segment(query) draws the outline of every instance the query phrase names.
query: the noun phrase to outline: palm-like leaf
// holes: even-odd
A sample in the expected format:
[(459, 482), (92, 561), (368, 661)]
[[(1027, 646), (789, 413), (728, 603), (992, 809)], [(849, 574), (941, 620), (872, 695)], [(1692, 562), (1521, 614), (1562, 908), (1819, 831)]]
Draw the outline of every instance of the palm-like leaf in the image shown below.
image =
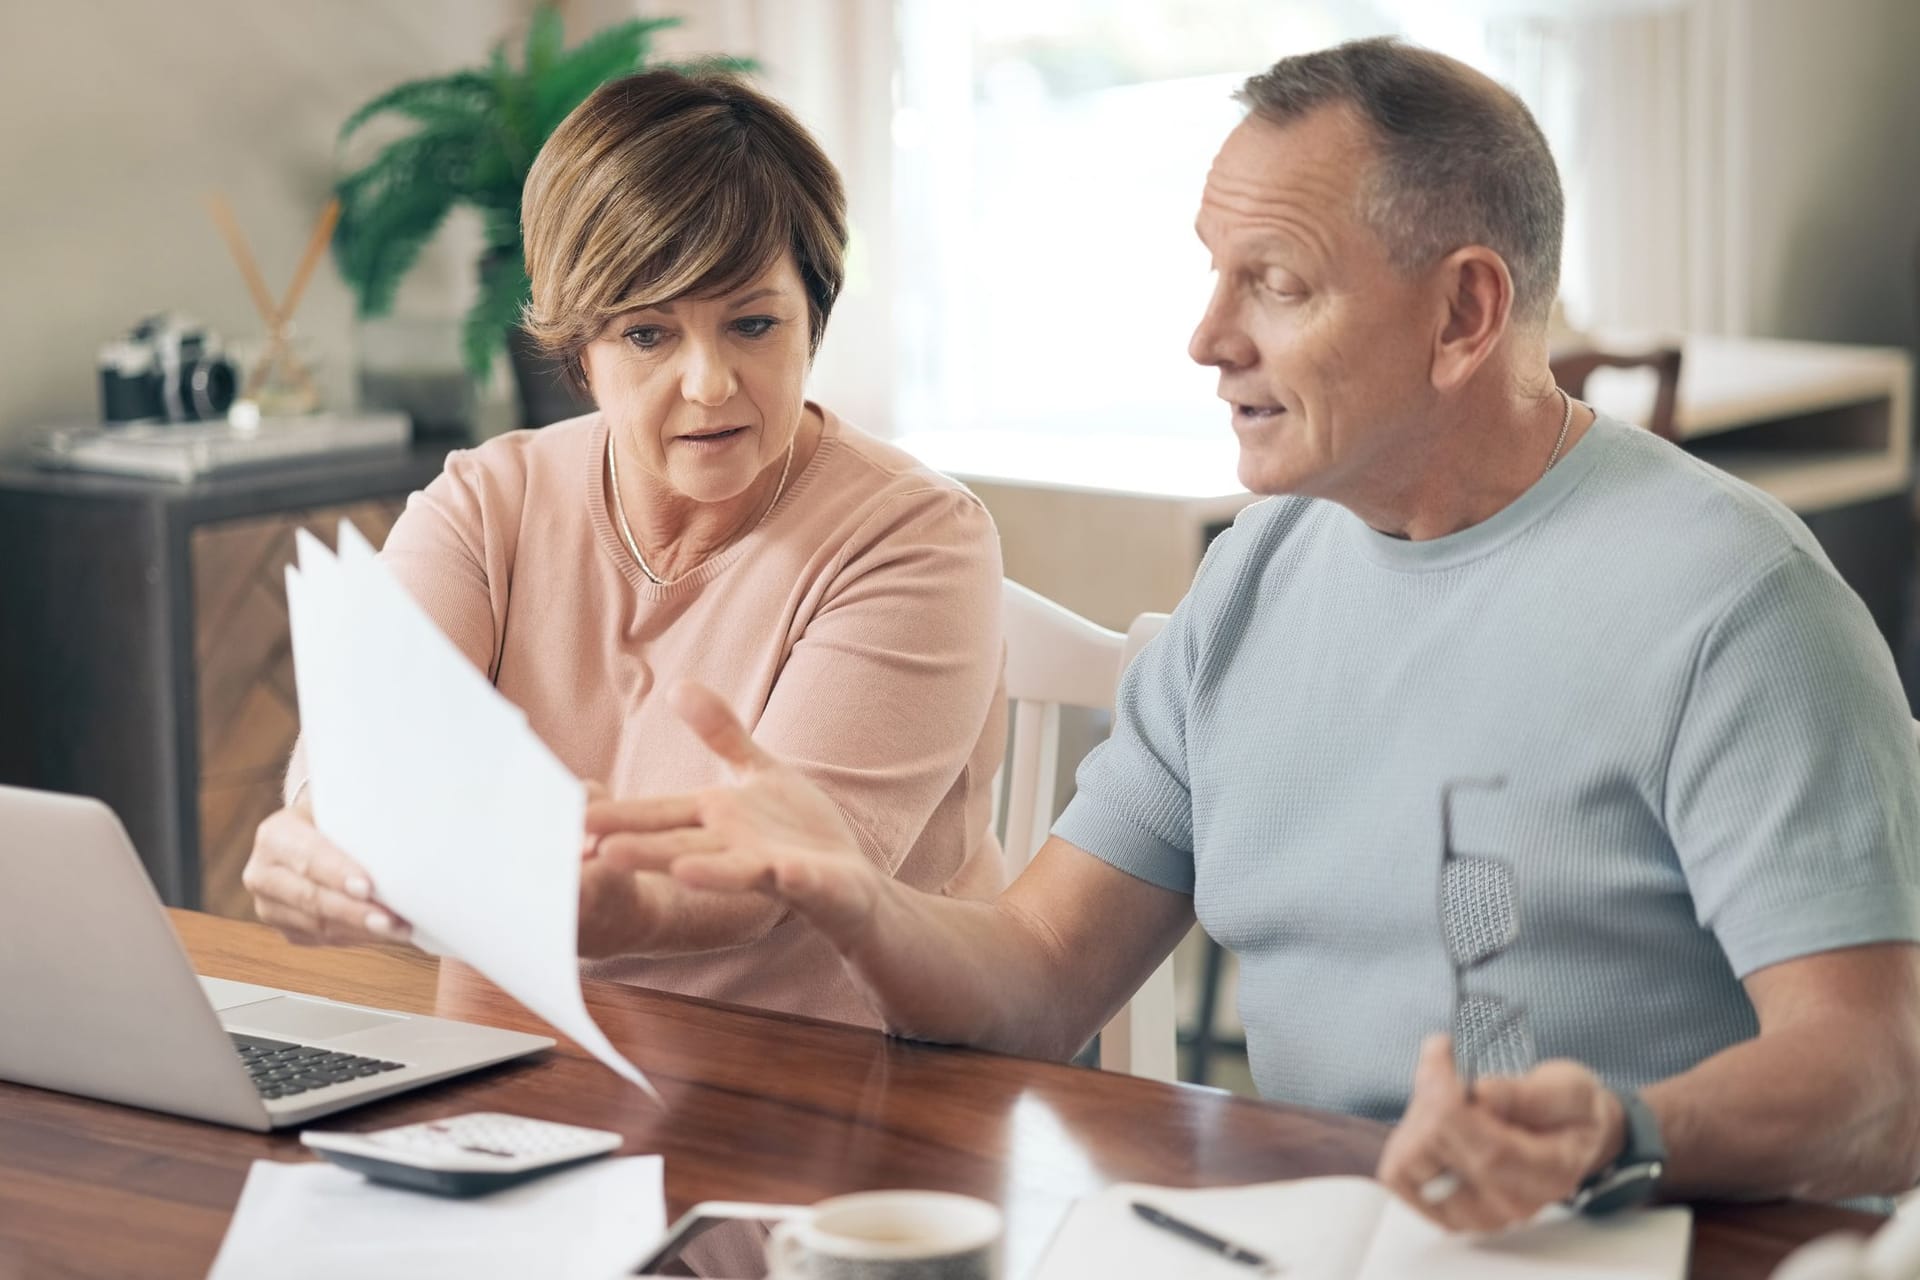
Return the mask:
[(342, 273), (354, 288), (362, 315), (379, 315), (389, 310), (401, 279), (412, 266), (422, 248), (437, 231), (457, 198), (461, 147), (456, 140), (435, 132), (425, 132), (390, 143), (369, 165), (342, 180), (336, 189), (342, 206), (332, 245)]
[(654, 32), (680, 25), (677, 18), (628, 21), (598, 33), (569, 51), (536, 86), (533, 113), (544, 138), (602, 82), (639, 70), (647, 64)]
[(469, 373), (478, 381), (484, 380), (509, 330), (518, 324), (530, 291), (521, 251), (517, 244), (510, 249), (491, 251), (482, 259), (479, 269), (480, 295), (466, 317), (463, 328), (463, 351)]
[(344, 143), (373, 117), (389, 112), (403, 115), (430, 127), (471, 126), (485, 119), (489, 113), (494, 87), (490, 76), (468, 71), (404, 83), (380, 95), (354, 112), (341, 127), (337, 138)]
[[(557, 9), (548, 3), (536, 10), (528, 30), (521, 69), (512, 66), (504, 43), (495, 47), (486, 67), (398, 85), (353, 112), (339, 132), (343, 144), (377, 116), (397, 115), (416, 128), (335, 182), (342, 209), (332, 246), (339, 269), (354, 291), (361, 315), (378, 315), (391, 308), (399, 283), (457, 203), (480, 211), (488, 251), (479, 266), (480, 292), (463, 325), (466, 365), (476, 378), (484, 378), (510, 327), (517, 324), (528, 293), (519, 229), (521, 194), (534, 157), (557, 125), (603, 82), (648, 66), (654, 33), (677, 24), (679, 19), (632, 20), (602, 31), (568, 51)], [(698, 65), (748, 71), (753, 64), (738, 59), (711, 59)]]
[(536, 10), (531, 18), (525, 51), (525, 66), (529, 81), (538, 81), (549, 72), (561, 54), (564, 40), (562, 19), (557, 7), (549, 5)]

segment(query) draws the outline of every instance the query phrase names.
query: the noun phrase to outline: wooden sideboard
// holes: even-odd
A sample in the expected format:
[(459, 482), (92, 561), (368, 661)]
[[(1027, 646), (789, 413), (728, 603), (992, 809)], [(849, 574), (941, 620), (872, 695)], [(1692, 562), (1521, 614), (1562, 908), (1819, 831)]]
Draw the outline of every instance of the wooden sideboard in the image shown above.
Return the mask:
[(298, 729), (282, 571), (293, 558), (294, 532), (305, 527), (330, 543), (342, 518), (379, 544), (413, 491), (439, 473), (445, 445), (265, 467), (184, 485), (0, 466), (0, 746), (0, 782), (97, 796), (119, 813), (165, 902), (239, 917), (249, 913), (239, 878), (258, 821), (278, 806), (280, 775)]

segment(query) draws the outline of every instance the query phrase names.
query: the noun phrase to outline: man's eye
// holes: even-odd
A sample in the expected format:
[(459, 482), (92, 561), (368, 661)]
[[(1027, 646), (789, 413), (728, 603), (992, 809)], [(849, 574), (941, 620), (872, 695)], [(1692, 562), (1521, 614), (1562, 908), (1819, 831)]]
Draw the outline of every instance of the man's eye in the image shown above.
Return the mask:
[(656, 326), (637, 326), (628, 330), (622, 335), (632, 346), (644, 350), (650, 350), (658, 346), (664, 337), (663, 330)]
[(735, 322), (735, 329), (745, 337), (754, 338), (765, 336), (777, 324), (773, 317), (748, 317)]

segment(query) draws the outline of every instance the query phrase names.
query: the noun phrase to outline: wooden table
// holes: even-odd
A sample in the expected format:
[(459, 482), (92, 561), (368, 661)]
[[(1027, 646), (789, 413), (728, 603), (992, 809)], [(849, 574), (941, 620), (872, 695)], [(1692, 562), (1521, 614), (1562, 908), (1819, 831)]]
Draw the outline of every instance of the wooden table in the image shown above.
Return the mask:
[[(378, 1128), (466, 1110), (499, 1109), (624, 1132), (624, 1154), (663, 1153), (669, 1215), (709, 1198), (802, 1202), (859, 1189), (902, 1186), (946, 1189), (986, 1197), (1007, 1209), (1009, 1280), (1027, 1276), (1072, 1200), (1117, 1180), (1205, 1186), (1372, 1170), (1386, 1130), (1366, 1122), (1089, 1070), (890, 1040), (875, 1033), (589, 981), (586, 1001), (607, 1033), (662, 1089), (664, 1111), (569, 1044), (544, 1056), (367, 1106), (325, 1122), (343, 1128)], [(259, 1135), (0, 1083), (0, 1277), (203, 1276), (211, 1264), (253, 1159), (303, 1160), (295, 1137)], [(378, 950), (296, 950), (265, 928), (177, 910), (173, 919), (201, 973), (533, 1031), (544, 1027), (464, 965)], [(1872, 1219), (1828, 1207), (1703, 1208), (1695, 1234), (1694, 1277), (1761, 1277), (1797, 1243), (1829, 1229), (1871, 1227)]]

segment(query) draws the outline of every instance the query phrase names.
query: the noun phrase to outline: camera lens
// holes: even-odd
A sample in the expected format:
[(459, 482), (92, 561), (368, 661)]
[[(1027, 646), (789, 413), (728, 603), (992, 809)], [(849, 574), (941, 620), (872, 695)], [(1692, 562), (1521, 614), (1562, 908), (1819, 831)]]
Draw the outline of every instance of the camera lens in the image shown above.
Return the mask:
[(197, 417), (203, 419), (214, 419), (224, 416), (236, 396), (238, 378), (234, 365), (224, 357), (214, 355), (200, 357), (188, 371), (189, 400)]

